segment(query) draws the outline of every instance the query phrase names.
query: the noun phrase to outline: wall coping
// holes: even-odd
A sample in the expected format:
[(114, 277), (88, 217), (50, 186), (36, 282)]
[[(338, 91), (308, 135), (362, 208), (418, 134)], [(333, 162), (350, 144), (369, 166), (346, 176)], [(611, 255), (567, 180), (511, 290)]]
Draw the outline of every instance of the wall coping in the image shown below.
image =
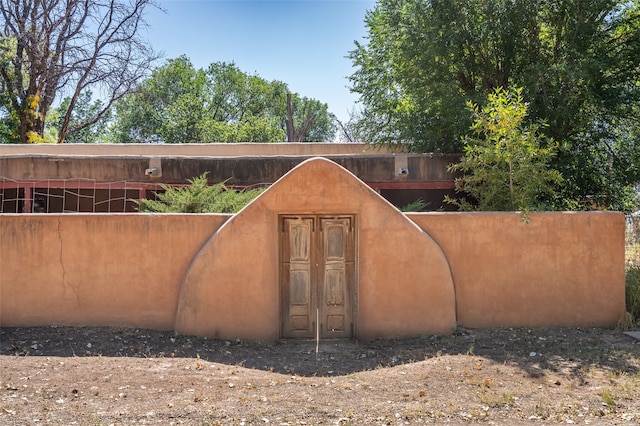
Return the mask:
[(17, 155), (33, 155), (42, 154), (55, 155), (106, 156), (135, 155), (180, 156), (208, 157), (271, 156), (296, 155), (311, 156), (336, 155), (376, 154), (387, 155), (398, 151), (382, 147), (376, 147), (370, 144), (362, 143), (212, 143), (210, 144), (32, 144), (28, 145), (20, 144), (0, 144), (0, 156)]

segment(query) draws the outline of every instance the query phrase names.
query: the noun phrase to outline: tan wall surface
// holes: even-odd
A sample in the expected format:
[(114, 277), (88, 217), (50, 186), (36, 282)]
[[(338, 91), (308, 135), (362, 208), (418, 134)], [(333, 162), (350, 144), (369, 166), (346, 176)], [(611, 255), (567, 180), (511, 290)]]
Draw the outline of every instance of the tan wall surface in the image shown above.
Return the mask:
[(625, 308), (624, 233), (624, 214), (612, 212), (566, 212), (562, 213), (532, 213), (528, 223), (523, 222), (519, 213), (423, 213), (406, 215), (435, 238), (446, 252), (455, 282), (458, 323), (468, 327), (522, 326), (615, 326)]
[(362, 143), (223, 143), (221, 144), (32, 144), (28, 145), (14, 144), (0, 144), (0, 155), (18, 155), (22, 154), (33, 155), (37, 154), (94, 156), (99, 155), (138, 155), (185, 156), (233, 156), (308, 155), (316, 156), (329, 155), (360, 154), (366, 152), (371, 154), (378, 153), (389, 153), (389, 150)]
[(278, 214), (355, 214), (358, 225), (358, 246), (356, 336), (362, 339), (381, 337), (449, 333), (455, 326), (455, 298), (451, 276), (444, 254), (431, 238), (396, 209), (346, 170), (326, 159), (311, 159), (295, 168), (225, 224), (203, 248), (187, 274), (181, 291), (176, 326), (177, 332), (215, 337), (272, 340), (279, 338), (279, 293)]
[(0, 214), (0, 322), (1, 326), (70, 325), (116, 325), (176, 330), (182, 334), (270, 341), (280, 337), (278, 214), (354, 214), (357, 225), (357, 301), (355, 321), (357, 339), (449, 333), (457, 322), (468, 327), (525, 326), (614, 326), (624, 309), (624, 216), (620, 213), (533, 213), (525, 224), (517, 213), (415, 213), (404, 215), (344, 169), (327, 159), (310, 159), (294, 169), (236, 215), (112, 214)]
[(225, 215), (77, 214), (0, 214), (0, 323), (4, 326), (55, 325), (120, 325), (161, 329), (173, 329), (177, 298), (182, 277), (194, 255), (203, 243), (229, 216)]

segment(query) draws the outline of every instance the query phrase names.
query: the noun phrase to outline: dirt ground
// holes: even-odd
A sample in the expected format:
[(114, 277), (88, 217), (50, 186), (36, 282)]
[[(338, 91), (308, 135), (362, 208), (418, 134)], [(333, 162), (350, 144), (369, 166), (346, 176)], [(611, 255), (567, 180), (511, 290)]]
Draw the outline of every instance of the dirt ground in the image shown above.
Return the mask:
[(220, 425), (274, 424), (278, 425), (351, 424), (425, 424), (430, 423), (545, 424), (564, 423), (604, 425), (640, 424), (640, 342), (616, 330), (588, 329), (519, 329), (459, 330), (450, 336), (365, 342), (347, 341), (321, 341), (316, 354), (316, 342), (283, 341), (273, 344), (207, 340), (165, 332), (116, 328), (45, 327), (45, 328), (0, 328), (0, 425), (74, 424), (83, 425), (175, 424)]

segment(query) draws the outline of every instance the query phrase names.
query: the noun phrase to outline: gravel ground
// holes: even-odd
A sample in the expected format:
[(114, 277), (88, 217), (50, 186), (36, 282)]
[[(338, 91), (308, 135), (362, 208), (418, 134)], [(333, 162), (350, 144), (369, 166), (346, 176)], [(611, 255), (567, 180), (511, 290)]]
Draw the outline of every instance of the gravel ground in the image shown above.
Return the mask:
[(352, 340), (320, 342), (317, 354), (315, 341), (283, 341), (271, 344), (203, 339), (150, 330), (96, 327), (47, 327), (39, 328), (0, 328), (0, 425), (69, 424), (90, 425), (169, 424), (223, 425), (274, 424), (281, 425), (312, 424), (423, 424), (436, 423), (640, 425), (640, 342), (614, 329), (517, 329), (457, 330), (453, 335), (357, 342)]

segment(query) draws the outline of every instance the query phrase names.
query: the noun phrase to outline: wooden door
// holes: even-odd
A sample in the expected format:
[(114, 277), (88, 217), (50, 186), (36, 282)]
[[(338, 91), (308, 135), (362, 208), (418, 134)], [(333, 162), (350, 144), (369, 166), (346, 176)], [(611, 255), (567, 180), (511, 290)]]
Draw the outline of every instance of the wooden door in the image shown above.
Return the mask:
[(317, 331), (321, 339), (353, 337), (354, 321), (355, 283), (355, 217), (348, 215), (333, 216), (327, 215), (281, 215), (281, 239), (280, 243), (281, 261), (281, 276), (282, 338), (315, 338)]
[(313, 265), (315, 256), (315, 217), (282, 217), (280, 221), (282, 225), (280, 246), (281, 254), (281, 274), (282, 333), (282, 337), (312, 338), (315, 332), (315, 305), (316, 305), (313, 274), (315, 269)]

